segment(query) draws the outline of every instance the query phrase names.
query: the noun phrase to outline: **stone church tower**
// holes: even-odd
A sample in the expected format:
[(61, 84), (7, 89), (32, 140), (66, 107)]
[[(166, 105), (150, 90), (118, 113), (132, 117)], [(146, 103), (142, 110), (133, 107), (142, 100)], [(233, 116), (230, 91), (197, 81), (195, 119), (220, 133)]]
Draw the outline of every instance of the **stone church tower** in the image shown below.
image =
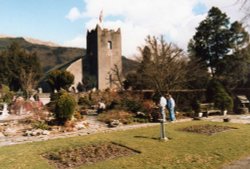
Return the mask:
[[(114, 82), (115, 78), (114, 71), (111, 70), (115, 68), (116, 64), (120, 72), (122, 69), (122, 62), (121, 57), (122, 59), (121, 46), (121, 34), (120, 27), (117, 31), (105, 29), (102, 29), (98, 24), (95, 29), (87, 32), (87, 50), (85, 68), (83, 68), (84, 72), (87, 68), (88, 72), (89, 76), (90, 76), (95, 79), (96, 85), (95, 87), (100, 90), (106, 89), (109, 88), (115, 88)], [(85, 72), (84, 75), (85, 77)]]

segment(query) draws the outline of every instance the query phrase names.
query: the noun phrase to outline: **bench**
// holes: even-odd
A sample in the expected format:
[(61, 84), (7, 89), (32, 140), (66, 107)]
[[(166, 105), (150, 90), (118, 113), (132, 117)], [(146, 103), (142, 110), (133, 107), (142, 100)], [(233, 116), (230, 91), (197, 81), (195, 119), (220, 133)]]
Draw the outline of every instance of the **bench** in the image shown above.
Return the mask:
[(202, 112), (207, 118), (209, 115), (210, 114), (215, 114), (213, 113), (219, 114), (217, 113), (221, 114), (221, 110), (217, 108), (215, 108), (214, 103), (201, 103), (199, 104), (200, 110), (201, 114)]

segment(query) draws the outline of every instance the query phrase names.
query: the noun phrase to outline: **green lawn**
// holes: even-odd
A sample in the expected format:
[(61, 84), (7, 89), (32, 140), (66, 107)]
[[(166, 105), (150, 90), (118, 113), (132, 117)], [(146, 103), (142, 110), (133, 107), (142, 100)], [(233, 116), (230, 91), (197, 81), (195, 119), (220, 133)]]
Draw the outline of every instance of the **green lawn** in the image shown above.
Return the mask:
[[(120, 169), (124, 168), (133, 169), (176, 169), (187, 169), (218, 168), (234, 160), (250, 155), (250, 125), (223, 123), (216, 123), (197, 121), (191, 121), (193, 122), (177, 123), (173, 123), (166, 125), (167, 130), (167, 134), (172, 140), (165, 142), (153, 139), (159, 136), (159, 126), (123, 131), (108, 133), (104, 133), (78, 137), (52, 140), (44, 142), (38, 142), (26, 144), (2, 147), (0, 149), (0, 168), (7, 169), (14, 169), (23, 168), (27, 169), (31, 168), (38, 169), (50, 169), (54, 168), (40, 155), (46, 152), (55, 151), (76, 146), (82, 146), (94, 143), (111, 141), (116, 142), (137, 150), (141, 152), (140, 154), (108, 160), (85, 166), (79, 167), (77, 168), (85, 169), (89, 168), (94, 169)], [(197, 124), (215, 124), (226, 125), (238, 128), (238, 129), (218, 133), (210, 136), (180, 131), (177, 129)]]

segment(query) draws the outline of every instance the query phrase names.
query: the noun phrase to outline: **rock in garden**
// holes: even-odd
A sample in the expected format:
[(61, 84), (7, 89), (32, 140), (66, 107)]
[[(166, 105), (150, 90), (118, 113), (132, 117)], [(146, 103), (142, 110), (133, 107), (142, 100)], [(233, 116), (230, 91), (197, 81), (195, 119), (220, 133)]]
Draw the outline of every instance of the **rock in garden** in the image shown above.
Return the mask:
[(49, 135), (50, 133), (51, 132), (47, 130), (43, 130), (42, 133), (42, 135)]
[(5, 136), (1, 131), (0, 134), (0, 138), (5, 137)]
[(114, 120), (110, 122), (109, 127), (116, 127), (120, 124), (119, 120)]
[(81, 123), (77, 123), (79, 124), (76, 124), (75, 128), (78, 130), (85, 129), (87, 127), (83, 124)]
[(27, 130), (26, 132), (25, 130), (24, 136), (31, 136), (32, 131), (31, 130)]
[(13, 128), (6, 128), (4, 131), (4, 135), (7, 136), (11, 136), (16, 134), (17, 130)]
[(29, 135), (34, 136), (38, 135), (38, 134), (36, 130), (31, 131), (31, 134)]

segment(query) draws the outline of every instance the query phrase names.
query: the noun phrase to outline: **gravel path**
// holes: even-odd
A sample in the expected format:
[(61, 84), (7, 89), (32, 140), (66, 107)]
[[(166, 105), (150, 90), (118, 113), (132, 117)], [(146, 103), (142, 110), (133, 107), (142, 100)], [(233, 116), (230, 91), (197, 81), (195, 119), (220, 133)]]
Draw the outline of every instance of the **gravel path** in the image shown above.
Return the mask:
[[(34, 136), (16, 136), (8, 137), (0, 136), (0, 147), (5, 146), (17, 144), (21, 144), (31, 142), (42, 141), (60, 138), (64, 138), (78, 136), (82, 136), (92, 134), (109, 132), (116, 131), (127, 130), (131, 129), (140, 128), (159, 125), (159, 123), (148, 123), (129, 125), (119, 125), (118, 127), (112, 128), (107, 127), (107, 125), (96, 120), (96, 116), (87, 116), (86, 122), (90, 125), (85, 129), (80, 130), (72, 132), (67, 132), (63, 133), (46, 135)], [(191, 121), (191, 119), (182, 119), (175, 122)]]

